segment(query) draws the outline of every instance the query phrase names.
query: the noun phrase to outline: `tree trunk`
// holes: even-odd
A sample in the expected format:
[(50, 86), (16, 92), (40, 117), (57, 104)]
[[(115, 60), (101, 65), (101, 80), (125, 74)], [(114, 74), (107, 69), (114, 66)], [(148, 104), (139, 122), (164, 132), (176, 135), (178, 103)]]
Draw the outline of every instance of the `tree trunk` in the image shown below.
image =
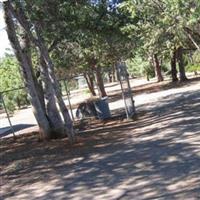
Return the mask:
[(39, 80), (38, 80), (35, 78), (34, 80), (36, 88), (40, 102), (43, 109), (46, 114), (46, 109), (44, 95), (44, 91), (42, 86), (42, 82)]
[(60, 89), (58, 80), (56, 78), (54, 70), (54, 66), (49, 56), (47, 47), (46, 47), (42, 38), (39, 32), (41, 30), (36, 29), (36, 33), (38, 38), (38, 43), (37, 45), (40, 51), (40, 53), (43, 58), (45, 62), (48, 67), (48, 71), (51, 78), (51, 80), (57, 100), (61, 112), (66, 126), (66, 130), (70, 143), (76, 142), (75, 141), (75, 136), (73, 127), (73, 123), (70, 116), (67, 108), (62, 98), (62, 95)]
[(107, 96), (105, 89), (103, 80), (101, 71), (101, 67), (97, 66), (95, 66), (96, 76), (96, 80), (98, 89), (100, 93), (100, 96), (103, 97)]
[(45, 61), (45, 62), (48, 67), (48, 71), (51, 78), (51, 81), (54, 89), (55, 95), (57, 99), (58, 104), (60, 108), (60, 110), (64, 119), (65, 124), (66, 126), (66, 130), (70, 143), (76, 142), (75, 141), (75, 135), (73, 127), (73, 123), (70, 116), (67, 108), (62, 98), (62, 95), (59, 87), (59, 83), (56, 78), (54, 70), (54, 66), (49, 56), (47, 47), (45, 45), (43, 40), (40, 35), (38, 30), (36, 28), (36, 33), (38, 37), (38, 43), (37, 45), (40, 51), (41, 56), (42, 56)]
[(109, 83), (112, 83), (112, 75), (111, 71), (108, 71), (108, 79)]
[(158, 82), (160, 82), (164, 80), (161, 72), (161, 67), (158, 59), (157, 54), (154, 54), (154, 65), (155, 73), (157, 77)]
[(116, 82), (117, 80), (117, 74), (115, 65), (113, 65), (112, 68), (112, 82)]
[(93, 96), (96, 96), (96, 93), (94, 87), (94, 80), (93, 75), (92, 75), (88, 73), (84, 73), (84, 76), (86, 80), (88, 87), (90, 91)]
[(44, 94), (46, 102), (46, 110), (50, 124), (52, 129), (51, 136), (53, 138), (58, 138), (63, 136), (64, 132), (64, 125), (57, 107), (56, 102), (54, 89), (51, 82), (48, 71), (48, 67), (47, 67), (45, 62), (43, 58), (41, 56), (40, 61), (40, 67), (42, 74), (41, 72), (43, 83), (44, 81)]
[(171, 58), (171, 70), (172, 82), (174, 82), (178, 81), (177, 75), (176, 64), (176, 51), (175, 49)]
[(18, 39), (16, 34), (15, 27), (13, 20), (12, 14), (8, 6), (8, 2), (4, 2), (4, 6), (5, 20), (7, 27), (7, 31), (8, 37), (13, 48), (16, 56), (20, 64), (22, 73), (28, 93), (30, 97), (30, 101), (32, 105), (33, 109), (33, 112), (38, 124), (40, 131), (41, 139), (49, 139), (50, 135), (50, 128), (48, 120), (45, 114), (38, 96), (37, 90), (36, 89), (32, 71), (32, 66), (30, 66), (30, 61), (28, 60), (26, 44), (24, 40), (21, 46), (23, 47), (21, 47)]
[[(39, 21), (37, 21), (34, 25), (36, 37), (33, 34), (31, 30), (32, 26), (32, 25), (27, 19), (24, 12), (23, 7), (20, 2), (16, 2), (18, 3), (18, 8), (17, 10), (13, 8), (11, 3), (9, 2), (11, 1), (7, 1), (9, 8), (18, 21), (22, 26), (28, 35), (30, 39), (38, 48), (40, 52), (40, 53), (44, 60), (48, 68), (48, 71), (51, 78), (51, 82), (53, 86), (54, 90), (60, 110), (64, 119), (65, 124), (66, 126), (66, 130), (69, 140), (71, 143), (75, 141), (75, 136), (73, 126), (73, 124), (67, 108), (62, 98), (62, 95), (59, 88), (59, 84), (55, 76), (54, 67), (54, 66), (50, 58), (48, 50), (42, 37), (40, 34), (42, 31)], [(30, 7), (29, 10), (31, 10)]]
[(188, 80), (185, 73), (185, 69), (183, 57), (183, 48), (181, 47), (180, 46), (177, 50), (177, 57), (179, 69), (179, 75), (180, 81), (187, 81)]
[(38, 92), (38, 97), (44, 113), (46, 114), (45, 102), (44, 97), (44, 92), (42, 87), (42, 83), (41, 85), (39, 78), (38, 80), (37, 75), (34, 74), (32, 67), (31, 49), (30, 41), (27, 35), (28, 34), (24, 34), (24, 41), (26, 45), (27, 50), (25, 54), (25, 55), (27, 58), (28, 63), (31, 68), (30, 67), (31, 72), (33, 75), (34, 83), (36, 88), (37, 94)]

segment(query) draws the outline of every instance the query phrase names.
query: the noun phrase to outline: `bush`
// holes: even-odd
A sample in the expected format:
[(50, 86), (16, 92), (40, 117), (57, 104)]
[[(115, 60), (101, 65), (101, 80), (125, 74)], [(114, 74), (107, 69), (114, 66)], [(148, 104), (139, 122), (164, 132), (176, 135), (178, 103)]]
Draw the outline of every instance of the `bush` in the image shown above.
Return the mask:
[(134, 59), (131, 59), (127, 61), (128, 71), (131, 76), (137, 76), (141, 77), (142, 76), (146, 76), (147, 78), (147, 79), (155, 77), (155, 74), (154, 69), (150, 64), (149, 62), (142, 59), (143, 58), (139, 56), (135, 56)]
[(200, 71), (200, 52), (199, 51), (195, 51), (193, 55), (192, 56), (192, 61), (187, 63), (189, 64), (186, 66), (186, 71), (189, 72), (195, 72)]
[(196, 64), (192, 65), (191, 63), (191, 65), (187, 65), (186, 67), (186, 71), (189, 72), (195, 72), (200, 71), (200, 65)]
[(135, 57), (133, 58), (135, 59), (131, 59), (127, 61), (127, 66), (129, 74), (133, 76), (144, 76), (148, 74), (149, 72), (151, 75), (152, 71), (151, 66), (150, 67), (149, 62), (144, 61), (141, 57), (137, 56)]
[[(29, 104), (28, 97), (28, 96), (25, 90), (23, 89), (22, 89), (11, 91), (8, 90), (10, 90), (23, 87), (23, 81), (20, 74), (19, 70), (19, 66), (17, 61), (15, 57), (13, 56), (5, 56), (0, 62), (0, 71), (1, 77), (0, 92), (3, 92), (3, 96), (7, 109), (12, 112), (16, 109), (16, 107), (20, 108), (22, 106)], [(8, 91), (10, 92), (4, 92), (7, 91)]]

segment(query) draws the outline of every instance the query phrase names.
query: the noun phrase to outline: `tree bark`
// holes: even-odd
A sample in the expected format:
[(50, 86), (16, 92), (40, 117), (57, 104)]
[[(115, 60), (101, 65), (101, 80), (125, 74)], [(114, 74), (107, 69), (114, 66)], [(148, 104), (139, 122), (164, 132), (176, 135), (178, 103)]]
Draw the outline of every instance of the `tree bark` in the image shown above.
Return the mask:
[(96, 65), (95, 68), (96, 80), (98, 89), (100, 93), (100, 96), (103, 97), (107, 96), (105, 89), (103, 80), (101, 71), (101, 67), (100, 67)]
[(112, 72), (110, 71), (108, 71), (108, 77), (109, 83), (112, 83)]
[(161, 72), (161, 68), (157, 55), (158, 54), (154, 54), (154, 65), (155, 73), (157, 77), (157, 81), (160, 82), (164, 80)]
[(7, 28), (6, 28), (8, 36), (9, 39), (16, 56), (21, 67), (21, 71), (24, 79), (26, 88), (30, 98), (30, 102), (31, 102), (33, 108), (33, 112), (37, 122), (40, 129), (40, 133), (41, 139), (49, 139), (50, 135), (50, 128), (49, 124), (48, 119), (47, 119), (38, 96), (37, 90), (35, 86), (35, 82), (33, 76), (32, 70), (32, 66), (30, 66), (30, 62), (28, 59), (27, 53), (27, 49), (25, 41), (22, 42), (22, 48), (21, 46), (18, 39), (16, 34), (15, 27), (13, 19), (12, 14), (8, 6), (8, 2), (4, 2), (4, 6), (5, 20)]
[(176, 62), (176, 51), (175, 49), (171, 58), (171, 72), (172, 82), (174, 82), (178, 81), (177, 75)]
[(96, 96), (96, 93), (94, 87), (94, 80), (93, 75), (86, 73), (84, 73), (84, 76), (86, 80), (88, 87), (90, 91), (93, 96)]
[(24, 34), (24, 43), (26, 46), (26, 50), (27, 48), (25, 55), (27, 59), (29, 67), (30, 66), (31, 66), (30, 68), (32, 75), (33, 73), (33, 78), (37, 93), (38, 93), (38, 97), (39, 99), (44, 113), (46, 114), (45, 102), (44, 97), (44, 92), (41, 84), (39, 80), (34, 73), (32, 67), (31, 49), (31, 46), (30, 41), (27, 34), (25, 32)]
[(187, 81), (188, 80), (185, 73), (185, 69), (183, 57), (183, 47), (179, 47), (177, 50), (177, 57), (179, 69), (179, 75), (180, 81)]
[(112, 82), (116, 82), (117, 80), (117, 74), (115, 65), (113, 65), (112, 68)]
[(44, 60), (48, 68), (48, 71), (51, 78), (51, 80), (57, 100), (59, 106), (66, 126), (66, 130), (70, 143), (76, 142), (75, 141), (75, 135), (73, 127), (73, 123), (68, 111), (68, 110), (62, 98), (62, 95), (59, 87), (59, 83), (57, 79), (56, 78), (54, 70), (54, 66), (49, 56), (48, 50), (44, 43), (44, 42), (41, 36), (40, 35), (39, 31), (36, 27), (36, 32), (38, 39), (38, 43), (36, 44), (38, 47), (40, 51), (40, 53)]
[(55, 94), (54, 89), (52, 85), (48, 71), (48, 67), (47, 67), (45, 62), (43, 58), (41, 56), (40, 61), (40, 67), (43, 83), (44, 81), (44, 94), (46, 102), (46, 110), (49, 121), (50, 121), (50, 125), (52, 129), (51, 134), (51, 138), (58, 138), (63, 136), (64, 132), (64, 127), (63, 122), (60, 115), (59, 111), (56, 104)]
[(37, 77), (36, 77), (34, 81), (35, 81), (36, 89), (37, 90), (39, 99), (43, 109), (46, 114), (46, 108), (45, 104), (44, 91), (42, 85), (42, 81), (38, 80)]
[(41, 28), (39, 24), (39, 20), (38, 22), (34, 24), (34, 30), (36, 34), (36, 38), (33, 34), (31, 30), (32, 26), (30, 22), (27, 19), (24, 12), (23, 7), (20, 2), (16, 2), (18, 3), (18, 10), (14, 9), (10, 1), (7, 1), (9, 8), (20, 24), (24, 29), (29, 37), (29, 38), (38, 48), (40, 52), (40, 53), (44, 60), (48, 68), (48, 71), (51, 78), (51, 82), (53, 86), (54, 90), (60, 110), (64, 119), (66, 131), (69, 139), (70, 143), (73, 143), (75, 140), (75, 136), (73, 126), (73, 124), (67, 108), (64, 103), (59, 87), (59, 84), (55, 76), (54, 67), (54, 66), (49, 56), (49, 53), (44, 41), (41, 35), (40, 36)]

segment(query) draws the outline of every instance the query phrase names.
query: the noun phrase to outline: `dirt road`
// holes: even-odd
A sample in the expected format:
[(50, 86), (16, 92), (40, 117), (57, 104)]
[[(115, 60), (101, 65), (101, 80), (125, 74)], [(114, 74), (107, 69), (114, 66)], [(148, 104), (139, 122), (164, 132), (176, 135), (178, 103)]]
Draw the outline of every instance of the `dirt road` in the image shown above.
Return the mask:
[[(137, 105), (139, 113), (137, 121), (133, 122), (127, 123), (117, 128), (106, 128), (102, 131), (81, 135), (79, 136), (77, 144), (72, 147), (69, 146), (66, 139), (60, 140), (56, 140), (46, 143), (38, 143), (36, 139), (32, 136), (28, 138), (22, 138), (15, 142), (10, 139), (1, 143), (1, 164), (2, 168), (1, 177), (1, 198), (5, 200), (55, 200), (69, 199), (80, 200), (128, 200), (132, 199), (139, 200), (144, 200), (155, 199), (162, 200), (167, 199), (171, 200), (175, 199), (179, 200), (200, 200), (200, 85), (199, 81), (195, 81), (175, 89), (171, 88), (145, 95), (145, 103)], [(136, 99), (143, 98), (139, 94)]]
[[(162, 83), (158, 84), (153, 80), (149, 82), (144, 79), (138, 78), (140, 79), (133, 79), (130, 81), (133, 92), (136, 108), (140, 107), (145, 104), (153, 104), (161, 98), (165, 98), (166, 96), (173, 95), (177, 96), (182, 94), (180, 93), (189, 90), (198, 89), (199, 86), (198, 81), (194, 82), (190, 88), (187, 84), (185, 86), (176, 88), (170, 88), (162, 90), (160, 87), (169, 83), (169, 80)], [(11, 119), (12, 124), (14, 127), (16, 135), (23, 134), (29, 132), (38, 130), (37, 123), (34, 116), (31, 108), (29, 108), (20, 110), (15, 112)], [(117, 109), (124, 110), (124, 103), (121, 96), (121, 92), (120, 85), (117, 83), (106, 84), (106, 90), (109, 96), (109, 107), (111, 112)], [(12, 132), (5, 114), (0, 114), (0, 137), (7, 136), (9, 137), (12, 136)], [(71, 93), (71, 102), (72, 106), (76, 108), (76, 105), (81, 102), (88, 98), (90, 94), (81, 92), (75, 91)], [(156, 90), (151, 91), (151, 86), (155, 87), (153, 86), (157, 84)], [(137, 87), (139, 91), (142, 87), (142, 91), (138, 94), (134, 91), (137, 90)], [(66, 97), (65, 102), (67, 106), (69, 105)], [(76, 109), (73, 109), (73, 115), (75, 116)], [(115, 99), (115, 94), (117, 95)]]

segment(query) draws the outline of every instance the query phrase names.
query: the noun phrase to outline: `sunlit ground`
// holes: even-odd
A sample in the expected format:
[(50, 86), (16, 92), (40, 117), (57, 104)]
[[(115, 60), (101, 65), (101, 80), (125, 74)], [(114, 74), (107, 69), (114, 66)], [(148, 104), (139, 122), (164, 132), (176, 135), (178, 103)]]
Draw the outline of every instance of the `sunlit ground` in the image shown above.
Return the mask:
[(56, 199), (65, 199), (88, 200), (92, 199), (101, 200), (132, 199), (136, 200), (145, 199), (178, 199), (183, 200), (187, 199), (192, 200), (200, 199), (200, 89), (200, 84), (198, 82), (193, 85), (185, 86), (183, 90), (180, 89), (180, 93), (173, 94), (168, 91), (168, 95), (161, 97), (159, 101), (137, 106), (139, 119), (135, 122), (127, 123), (120, 127), (105, 129), (96, 133), (85, 134), (78, 137), (78, 144), (72, 147), (69, 147), (67, 140), (52, 141), (48, 143), (41, 143), (31, 137), (27, 141), (27, 138), (23, 138), (17, 142), (9, 141), (2, 143), (1, 148), (1, 162), (2, 166), (1, 181), (1, 186), (2, 199), (16, 200), (17, 199), (39, 200)]

